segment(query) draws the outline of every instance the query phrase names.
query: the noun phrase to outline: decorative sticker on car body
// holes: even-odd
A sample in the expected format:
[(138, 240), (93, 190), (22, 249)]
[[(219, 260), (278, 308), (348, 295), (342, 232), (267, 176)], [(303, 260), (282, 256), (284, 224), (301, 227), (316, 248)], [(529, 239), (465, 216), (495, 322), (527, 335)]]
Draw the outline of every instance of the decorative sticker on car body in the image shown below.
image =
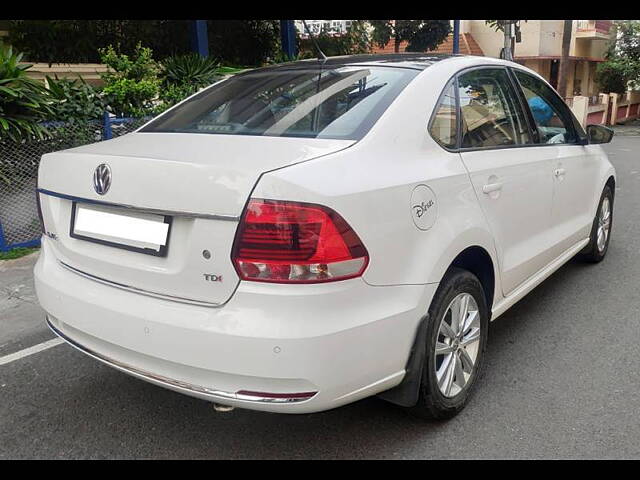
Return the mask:
[(435, 194), (427, 185), (419, 185), (414, 188), (411, 197), (411, 213), (412, 219), (417, 228), (421, 230), (427, 230), (431, 228), (435, 222), (437, 215), (437, 207)]

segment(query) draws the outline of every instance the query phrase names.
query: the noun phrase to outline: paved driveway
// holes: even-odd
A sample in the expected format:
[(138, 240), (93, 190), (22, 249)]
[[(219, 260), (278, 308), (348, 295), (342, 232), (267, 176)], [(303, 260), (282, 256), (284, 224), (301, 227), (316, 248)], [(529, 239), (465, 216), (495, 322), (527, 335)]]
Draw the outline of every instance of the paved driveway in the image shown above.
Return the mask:
[[(0, 458), (543, 458), (640, 458), (640, 288), (640, 137), (618, 137), (606, 147), (619, 173), (612, 243), (606, 261), (595, 266), (571, 261), (491, 326), (485, 375), (469, 407), (449, 423), (434, 424), (417, 421), (400, 409), (374, 398), (320, 414), (293, 416), (238, 410), (225, 414), (216, 413), (208, 403), (159, 388), (117, 372), (62, 344), (0, 366)], [(0, 262), (0, 359), (53, 338), (43, 325), (43, 315), (34, 298), (30, 270), (35, 258), (26, 258), (11, 264)]]

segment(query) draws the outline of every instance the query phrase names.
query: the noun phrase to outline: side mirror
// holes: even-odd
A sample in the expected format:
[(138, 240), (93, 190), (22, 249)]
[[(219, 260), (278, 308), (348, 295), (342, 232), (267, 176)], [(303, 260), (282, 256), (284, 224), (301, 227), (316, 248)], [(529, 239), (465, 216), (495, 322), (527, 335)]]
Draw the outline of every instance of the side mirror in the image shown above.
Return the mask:
[(586, 131), (590, 144), (600, 144), (607, 143), (611, 142), (614, 132), (613, 130), (607, 127), (600, 125), (589, 125), (586, 127)]

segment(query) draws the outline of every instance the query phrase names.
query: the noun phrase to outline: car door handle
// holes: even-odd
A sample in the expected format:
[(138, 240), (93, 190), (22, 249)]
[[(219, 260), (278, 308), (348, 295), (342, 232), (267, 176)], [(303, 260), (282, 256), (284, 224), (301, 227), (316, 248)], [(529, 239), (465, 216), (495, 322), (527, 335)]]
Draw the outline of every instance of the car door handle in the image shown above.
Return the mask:
[(554, 171), (554, 173), (555, 177), (559, 177), (563, 176), (566, 172), (567, 171), (563, 168), (559, 168)]
[(483, 193), (488, 194), (501, 190), (503, 185), (502, 182), (495, 182), (497, 183), (492, 183), (484, 185), (482, 188)]

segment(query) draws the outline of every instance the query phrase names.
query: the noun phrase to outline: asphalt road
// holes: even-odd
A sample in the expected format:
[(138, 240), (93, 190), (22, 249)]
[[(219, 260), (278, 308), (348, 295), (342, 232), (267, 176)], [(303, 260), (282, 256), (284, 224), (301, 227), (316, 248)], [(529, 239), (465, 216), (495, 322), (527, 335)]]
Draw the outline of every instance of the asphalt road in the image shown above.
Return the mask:
[[(571, 261), (491, 325), (485, 374), (468, 408), (448, 423), (426, 423), (410, 417), (401, 409), (374, 398), (324, 413), (296, 416), (238, 410), (216, 414), (210, 404), (156, 387), (108, 368), (63, 344), (0, 366), (0, 458), (172, 458), (243, 459), (256, 458), (321, 459), (363, 458), (420, 459), (437, 458), (640, 458), (640, 315), (640, 155), (640, 137), (617, 137), (606, 148), (618, 172), (612, 240), (606, 261), (593, 266)], [(30, 273), (33, 257), (9, 265), (0, 261), (0, 358), (52, 338), (43, 323), (43, 315), (33, 295)]]

